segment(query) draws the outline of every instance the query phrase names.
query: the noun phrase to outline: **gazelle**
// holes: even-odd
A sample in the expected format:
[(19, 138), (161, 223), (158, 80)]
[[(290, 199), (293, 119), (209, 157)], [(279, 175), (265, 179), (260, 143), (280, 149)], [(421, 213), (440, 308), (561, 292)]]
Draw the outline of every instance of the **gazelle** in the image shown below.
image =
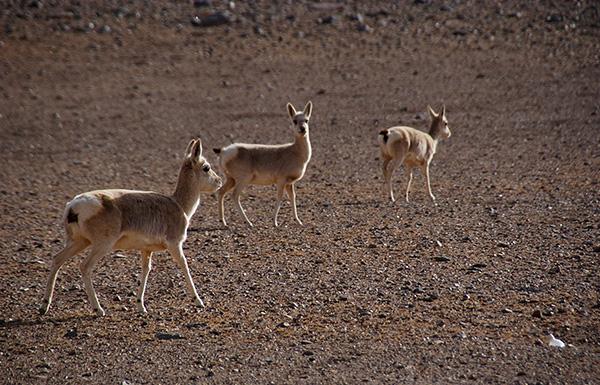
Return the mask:
[(212, 193), (221, 186), (221, 178), (211, 169), (210, 165), (202, 156), (202, 148), (200, 139), (194, 139), (188, 144), (180, 171), (175, 191), (171, 196), (149, 191), (138, 191), (117, 189), (86, 192), (78, 195), (66, 205), (63, 218), (66, 234), (66, 247), (54, 256), (43, 302), (39, 310), (42, 315), (47, 312), (51, 303), (57, 274), (62, 265), (71, 257), (91, 246), (91, 251), (80, 265), (87, 295), (91, 304), (98, 315), (106, 314), (99, 303), (92, 282), (92, 270), (102, 257), (115, 249), (140, 250), (142, 254), (142, 273), (137, 299), (138, 310), (145, 314), (144, 295), (153, 252), (167, 249), (179, 267), (184, 273), (187, 286), (197, 305), (204, 306), (194, 286), (182, 248), (186, 235), (189, 222), (199, 203), (200, 193)]
[(275, 226), (279, 226), (277, 218), (283, 196), (284, 189), (291, 201), (294, 218), (301, 226), (302, 224), (297, 214), (295, 189), (294, 184), (303, 177), (308, 163), (311, 157), (311, 146), (309, 138), (309, 121), (312, 110), (312, 104), (309, 100), (303, 111), (298, 112), (289, 102), (287, 106), (288, 114), (292, 121), (295, 132), (295, 139), (292, 143), (276, 145), (234, 143), (223, 148), (217, 148), (213, 151), (220, 155), (220, 165), (227, 178), (225, 184), (218, 190), (219, 204), (219, 214), (223, 225), (227, 226), (224, 215), (224, 197), (227, 192), (233, 189), (233, 198), (239, 211), (251, 227), (252, 225), (240, 203), (240, 193), (249, 185), (268, 185), (277, 184), (277, 199), (274, 220)]
[(404, 164), (409, 175), (406, 193), (406, 202), (410, 201), (408, 197), (413, 175), (413, 168), (419, 167), (426, 178), (426, 182), (429, 195), (434, 202), (435, 198), (431, 191), (429, 172), (429, 166), (436, 151), (439, 140), (449, 138), (451, 134), (446, 116), (445, 106), (442, 107), (442, 111), (438, 114), (429, 106), (427, 107), (431, 120), (431, 124), (429, 133), (422, 132), (413, 128), (404, 126), (394, 127), (380, 131), (378, 136), (383, 162), (384, 187), (389, 191), (390, 199), (395, 202), (391, 180), (393, 172), (400, 164)]

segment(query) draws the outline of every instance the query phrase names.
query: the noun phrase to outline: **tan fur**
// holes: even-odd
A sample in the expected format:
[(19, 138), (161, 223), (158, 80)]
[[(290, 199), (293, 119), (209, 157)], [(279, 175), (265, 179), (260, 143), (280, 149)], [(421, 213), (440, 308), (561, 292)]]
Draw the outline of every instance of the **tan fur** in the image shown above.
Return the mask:
[(221, 185), (221, 180), (202, 156), (201, 141), (197, 139), (190, 142), (186, 151), (186, 157), (180, 169), (177, 186), (173, 195), (166, 195), (149, 191), (138, 191), (117, 189), (92, 191), (78, 195), (66, 205), (64, 220), (67, 236), (65, 248), (54, 257), (43, 303), (39, 311), (44, 314), (48, 311), (52, 298), (57, 273), (63, 264), (71, 257), (91, 246), (90, 254), (80, 265), (88, 297), (93, 307), (100, 316), (105, 314), (98, 301), (91, 279), (92, 270), (102, 257), (113, 250), (140, 250), (142, 254), (142, 277), (138, 295), (138, 309), (145, 313), (144, 296), (147, 279), (151, 264), (151, 254), (155, 251), (168, 250), (180, 268), (184, 271), (187, 285), (197, 304), (204, 306), (195, 289), (182, 248), (190, 218), (194, 213), (199, 202), (200, 192), (210, 193), (216, 191)]
[(309, 100), (303, 111), (297, 112), (291, 104), (287, 105), (289, 115), (292, 120), (295, 131), (295, 142), (279, 145), (270, 145), (235, 143), (224, 148), (215, 150), (220, 156), (220, 165), (227, 178), (225, 183), (218, 193), (219, 199), (219, 212), (222, 223), (227, 226), (224, 216), (224, 197), (227, 192), (233, 189), (233, 197), (239, 211), (251, 227), (252, 225), (240, 203), (240, 194), (247, 185), (270, 185), (275, 184), (277, 188), (277, 199), (274, 220), (276, 226), (278, 226), (277, 218), (284, 190), (291, 200), (294, 217), (298, 223), (302, 224), (297, 214), (294, 184), (303, 177), (308, 163), (311, 157), (311, 148), (308, 123), (312, 110), (312, 104)]
[(384, 187), (389, 192), (390, 200), (395, 201), (391, 182), (391, 178), (394, 171), (400, 164), (404, 164), (409, 176), (406, 192), (406, 201), (408, 202), (408, 197), (413, 175), (413, 168), (419, 167), (426, 178), (427, 190), (433, 202), (435, 198), (431, 191), (429, 173), (429, 166), (436, 151), (439, 140), (449, 138), (451, 134), (446, 118), (445, 105), (442, 109), (441, 114), (436, 114), (429, 105), (428, 107), (429, 114), (431, 118), (431, 124), (429, 134), (410, 127), (393, 127), (386, 130), (382, 130), (379, 134), (379, 141), (383, 163), (382, 167), (384, 178)]

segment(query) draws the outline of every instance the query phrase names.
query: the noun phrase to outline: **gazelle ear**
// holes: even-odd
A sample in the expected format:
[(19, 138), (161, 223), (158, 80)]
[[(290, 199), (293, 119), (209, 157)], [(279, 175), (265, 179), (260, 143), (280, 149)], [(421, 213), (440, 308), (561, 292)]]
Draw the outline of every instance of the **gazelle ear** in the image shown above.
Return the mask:
[(306, 118), (309, 119), (311, 115), (312, 111), (312, 102), (310, 101), (309, 100), (305, 107), (303, 112)]
[(287, 108), (289, 116), (293, 119), (297, 112), (291, 103), (287, 103)]
[(446, 112), (445, 105), (443, 105), (441, 113), (441, 116), (445, 116)]
[(202, 143), (200, 139), (198, 138), (193, 146), (191, 150), (192, 156), (193, 158), (197, 160), (198, 159), (202, 156)]
[(186, 150), (185, 151), (185, 156), (187, 157), (191, 156), (193, 146), (196, 142), (196, 139), (192, 139), (187, 146)]
[(434, 110), (429, 105), (428, 104), (427, 109), (429, 113), (431, 118), (434, 119), (438, 117), (438, 113), (437, 115)]

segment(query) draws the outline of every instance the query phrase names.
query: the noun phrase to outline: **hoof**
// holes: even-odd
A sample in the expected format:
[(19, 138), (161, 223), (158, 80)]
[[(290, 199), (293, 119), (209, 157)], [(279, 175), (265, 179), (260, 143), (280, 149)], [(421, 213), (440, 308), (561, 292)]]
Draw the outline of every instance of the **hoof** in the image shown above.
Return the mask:
[(195, 302), (197, 306), (201, 308), (205, 308), (206, 307), (204, 303), (200, 298), (196, 298)]
[(105, 316), (105, 311), (101, 308), (99, 308), (95, 310), (96, 315), (101, 317)]
[(44, 315), (48, 312), (48, 307), (44, 305), (43, 305), (38, 309), (39, 315), (43, 316)]

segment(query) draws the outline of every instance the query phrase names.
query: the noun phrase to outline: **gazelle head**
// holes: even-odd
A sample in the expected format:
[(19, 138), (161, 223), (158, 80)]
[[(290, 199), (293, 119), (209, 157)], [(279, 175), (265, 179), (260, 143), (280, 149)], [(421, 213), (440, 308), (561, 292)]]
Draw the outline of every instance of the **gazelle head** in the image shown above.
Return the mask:
[(185, 154), (185, 159), (182, 168), (190, 178), (190, 181), (197, 191), (210, 193), (214, 192), (222, 186), (222, 179), (212, 170), (211, 166), (208, 162), (202, 155), (202, 144), (200, 138), (191, 140), (187, 147)]
[(431, 126), (430, 133), (434, 136), (438, 137), (442, 139), (446, 139), (451, 136), (451, 132), (449, 128), (447, 119), (446, 114), (445, 105), (443, 105), (441, 113), (437, 114), (429, 105), (427, 108), (429, 113), (432, 121)]
[(309, 125), (308, 125), (312, 110), (312, 103), (313, 102), (309, 101), (301, 112), (297, 112), (293, 105), (289, 103), (287, 105), (288, 113), (292, 121), (294, 127), (296, 131), (296, 135), (300, 136), (304, 136), (308, 135), (309, 131)]

